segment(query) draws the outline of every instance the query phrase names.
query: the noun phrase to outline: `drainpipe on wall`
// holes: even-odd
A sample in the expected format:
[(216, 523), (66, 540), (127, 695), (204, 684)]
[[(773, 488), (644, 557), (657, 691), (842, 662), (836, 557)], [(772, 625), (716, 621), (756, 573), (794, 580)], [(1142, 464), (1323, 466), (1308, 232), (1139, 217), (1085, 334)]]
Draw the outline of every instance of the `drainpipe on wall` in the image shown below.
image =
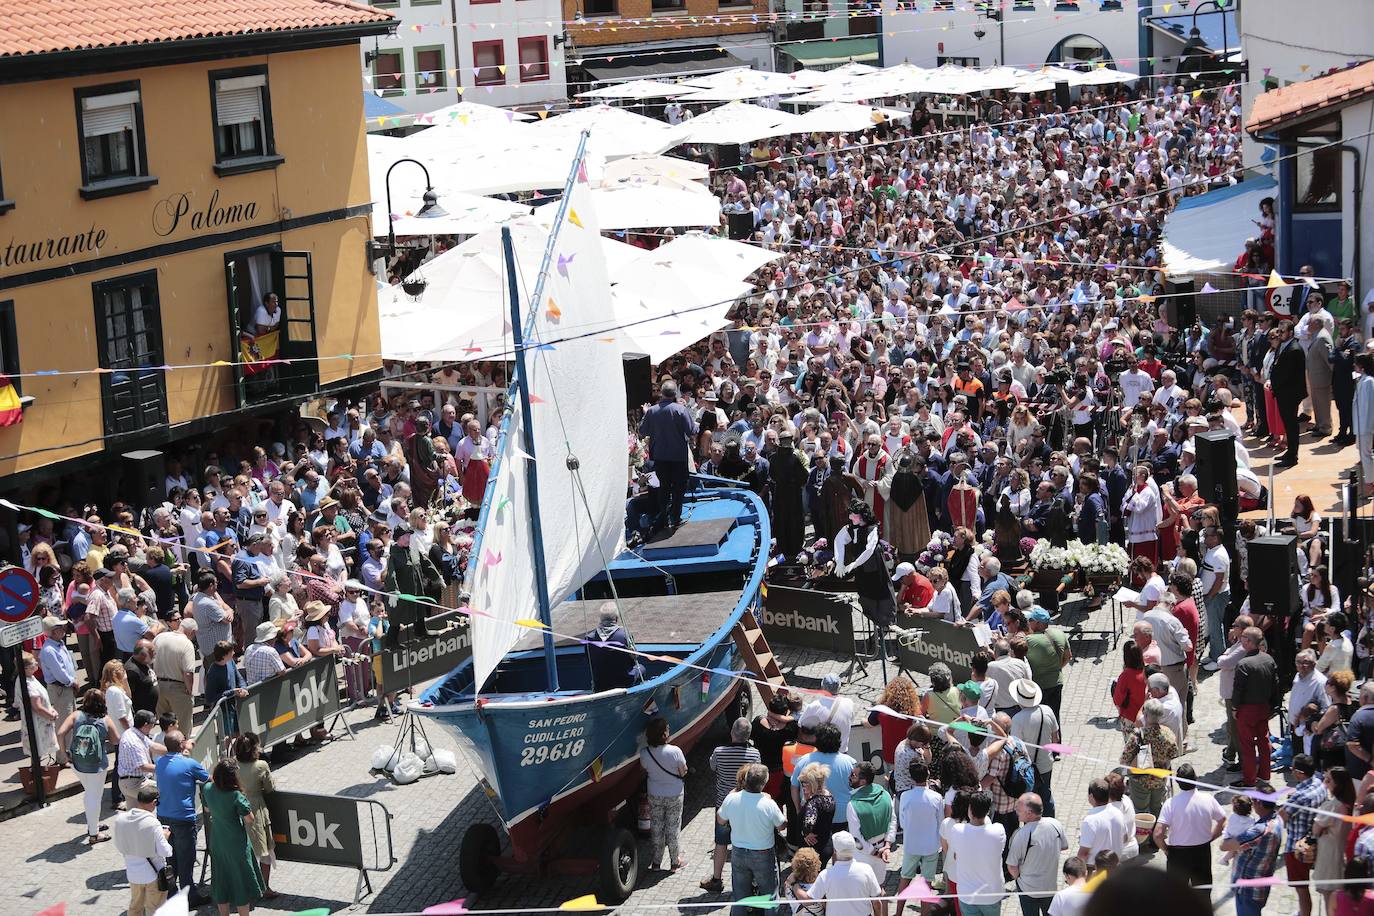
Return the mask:
[(1153, 29), (1146, 21), (1147, 17), (1151, 16), (1153, 12), (1153, 0), (1137, 0), (1137, 18), (1138, 40), (1137, 56), (1139, 57), (1137, 70), (1140, 75), (1146, 77), (1153, 75), (1153, 66), (1150, 61), (1154, 54), (1154, 34)]
[(455, 85), (453, 89), (458, 102), (462, 102), (464, 93), (457, 91), (462, 84), (462, 75), (465, 69), (461, 63), (461, 50), (459, 39), (457, 0), (449, 0), (451, 29), (453, 38), (454, 64), (454, 75)]

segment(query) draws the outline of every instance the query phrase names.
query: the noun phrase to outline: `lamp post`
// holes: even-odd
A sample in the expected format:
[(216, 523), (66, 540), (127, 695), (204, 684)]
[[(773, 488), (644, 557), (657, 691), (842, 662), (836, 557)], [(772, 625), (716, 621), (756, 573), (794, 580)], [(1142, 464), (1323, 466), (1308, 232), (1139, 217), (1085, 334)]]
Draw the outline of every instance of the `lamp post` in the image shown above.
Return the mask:
[(1212, 14), (1221, 14), (1223, 46), (1216, 50), (1215, 59), (1224, 62), (1228, 59), (1229, 51), (1229, 33), (1225, 17), (1227, 6), (1216, 0), (1202, 0), (1194, 5), (1192, 15), (1192, 25), (1189, 37), (1182, 50), (1180, 57), (1180, 64), (1192, 56), (1201, 56), (1207, 49), (1206, 43), (1202, 40), (1200, 30), (1197, 25), (1197, 15), (1207, 6), (1213, 7)]
[[(395, 216), (392, 210), (392, 202), (390, 182), (392, 172), (400, 164), (410, 162), (420, 167), (425, 177), (426, 189), (422, 197), (423, 205), (415, 215), (418, 218), (440, 218), (448, 215), (447, 211), (438, 203), (438, 196), (434, 191), (427, 167), (421, 162), (412, 158), (402, 158), (393, 162), (387, 171), (385, 178), (387, 197), (388, 227), (388, 242), (385, 250), (388, 257), (396, 255), (396, 239), (394, 225)], [(375, 260), (376, 247), (373, 247), (373, 256), (369, 258), (369, 262)]]

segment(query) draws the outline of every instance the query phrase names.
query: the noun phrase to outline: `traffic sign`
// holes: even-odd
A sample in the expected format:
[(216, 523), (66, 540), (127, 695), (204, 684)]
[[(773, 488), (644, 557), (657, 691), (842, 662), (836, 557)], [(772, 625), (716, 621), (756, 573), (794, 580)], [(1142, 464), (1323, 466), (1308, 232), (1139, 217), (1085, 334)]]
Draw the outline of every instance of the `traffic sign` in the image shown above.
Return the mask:
[(39, 596), (39, 587), (33, 576), (21, 567), (8, 567), (0, 571), (0, 623), (16, 623), (32, 615), (38, 604)]
[(9, 647), (17, 645), (25, 640), (35, 638), (43, 632), (43, 626), (42, 617), (32, 616), (18, 623), (7, 626), (0, 630), (0, 647)]

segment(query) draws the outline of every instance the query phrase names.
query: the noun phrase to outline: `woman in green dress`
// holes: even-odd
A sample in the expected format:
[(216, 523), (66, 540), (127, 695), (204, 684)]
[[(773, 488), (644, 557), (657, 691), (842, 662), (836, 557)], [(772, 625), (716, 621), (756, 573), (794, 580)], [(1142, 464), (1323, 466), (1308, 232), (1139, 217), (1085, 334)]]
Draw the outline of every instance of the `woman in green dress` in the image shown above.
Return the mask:
[(252, 807), (242, 791), (237, 765), (233, 761), (225, 760), (218, 763), (213, 770), (211, 782), (202, 789), (204, 806), (211, 823), (208, 840), (212, 868), (211, 895), (221, 916), (228, 916), (232, 905), (241, 916), (247, 916), (252, 902), (262, 897), (264, 890), (263, 878), (248, 835), (248, 830), (254, 820)]
[(270, 889), (270, 876), (272, 867), (275, 862), (273, 833), (264, 795), (275, 791), (270, 769), (266, 761), (260, 759), (261, 743), (258, 734), (246, 731), (235, 739), (234, 754), (238, 767), (241, 790), (251, 806), (252, 821), (248, 826), (247, 832), (255, 855), (259, 864), (265, 889), (263, 899), (273, 899), (279, 895)]

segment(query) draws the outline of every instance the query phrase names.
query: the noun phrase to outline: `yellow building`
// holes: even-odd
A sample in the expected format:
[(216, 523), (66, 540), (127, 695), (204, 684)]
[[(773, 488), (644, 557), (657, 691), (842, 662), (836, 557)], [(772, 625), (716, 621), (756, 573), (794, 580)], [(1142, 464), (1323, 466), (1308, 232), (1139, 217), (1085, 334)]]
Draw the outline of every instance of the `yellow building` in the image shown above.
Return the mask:
[[(16, 378), (26, 404), (22, 424), (0, 429), (0, 489), (9, 490), (91, 467), (105, 457), (164, 445), (293, 403), (315, 390), (336, 390), (377, 378), (381, 365), (375, 281), (367, 267), (370, 205), (357, 41), (391, 30), (392, 14), (342, 0), (88, 0), (0, 0), (0, 341), (0, 371)], [(297, 360), (264, 368), (243, 363), (240, 344), (257, 336), (261, 357), (270, 357), (275, 323), (280, 358)], [(258, 310), (275, 293), (279, 308)]]

